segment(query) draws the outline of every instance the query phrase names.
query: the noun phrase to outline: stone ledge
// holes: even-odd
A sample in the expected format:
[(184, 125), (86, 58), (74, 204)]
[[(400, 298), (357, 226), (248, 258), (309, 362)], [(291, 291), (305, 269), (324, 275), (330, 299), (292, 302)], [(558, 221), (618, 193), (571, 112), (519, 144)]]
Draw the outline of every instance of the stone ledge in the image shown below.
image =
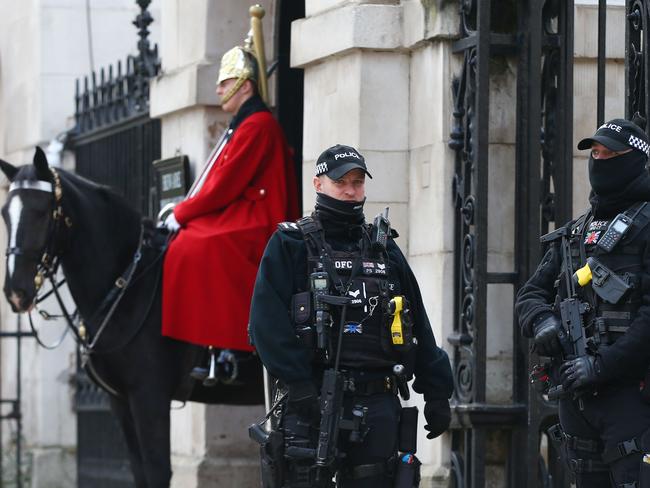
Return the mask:
[(340, 8), (327, 11), (319, 15), (297, 20), (292, 23), (292, 35), (291, 66), (295, 68), (302, 68), (330, 56), (343, 53), (352, 49), (365, 49), (388, 50), (399, 49), (402, 45), (402, 37), (401, 6), (365, 4), (361, 5), (353, 4)]
[(207, 105), (214, 106), (218, 105), (216, 93), (216, 82), (219, 66), (218, 62), (204, 61), (186, 66), (169, 72), (165, 72), (151, 80), (150, 91), (150, 114), (152, 118), (160, 117), (178, 111), (200, 105)]

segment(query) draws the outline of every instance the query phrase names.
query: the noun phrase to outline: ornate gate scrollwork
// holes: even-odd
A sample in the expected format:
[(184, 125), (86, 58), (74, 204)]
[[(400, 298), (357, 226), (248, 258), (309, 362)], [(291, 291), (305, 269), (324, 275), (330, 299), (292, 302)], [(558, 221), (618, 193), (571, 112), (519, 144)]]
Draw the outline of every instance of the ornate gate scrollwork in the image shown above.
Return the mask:
[[(453, 44), (453, 51), (463, 55), (462, 69), (452, 83), (454, 107), (449, 146), (456, 152), (453, 191), (455, 206), (455, 311), (453, 332), (447, 339), (452, 344), (455, 387), (452, 430), (452, 486), (478, 488), (486, 485), (486, 442), (491, 433), (498, 431), (509, 441), (506, 475), (508, 486), (549, 486), (549, 480), (563, 477), (552, 463), (550, 473), (540, 454), (540, 434), (543, 424), (554, 411), (554, 405), (544, 404), (527, 411), (531, 393), (528, 388), (528, 343), (513, 329), (514, 345), (512, 399), (511, 404), (491, 404), (486, 399), (486, 339), (490, 326), (486, 318), (488, 285), (511, 285), (513, 296), (521, 283), (527, 279), (539, 258), (539, 237), (554, 221), (570, 216), (570, 160), (572, 79), (570, 75), (572, 48), (573, 2), (550, 0), (539, 2), (521, 0), (508, 3), (517, 13), (516, 32), (499, 19), (501, 13), (492, 16), (491, 0), (462, 0), (459, 5), (461, 38)], [(487, 272), (489, 141), (490, 61), (498, 56), (517, 57), (516, 195), (515, 268), (513, 272)], [(533, 413), (531, 424), (526, 423), (529, 411)]]
[(631, 118), (634, 114), (638, 113), (647, 119), (650, 112), (648, 93), (650, 89), (648, 85), (647, 75), (650, 65), (650, 57), (648, 57), (650, 43), (648, 26), (650, 21), (650, 0), (627, 0), (626, 5), (627, 18), (626, 33), (626, 117)]

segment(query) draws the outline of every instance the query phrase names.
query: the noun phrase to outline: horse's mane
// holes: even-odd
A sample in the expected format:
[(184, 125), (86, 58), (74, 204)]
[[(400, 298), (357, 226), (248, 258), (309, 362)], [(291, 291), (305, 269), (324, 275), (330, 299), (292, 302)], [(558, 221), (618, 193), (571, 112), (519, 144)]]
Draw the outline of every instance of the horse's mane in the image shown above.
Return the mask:
[[(76, 174), (60, 168), (55, 169), (60, 176), (62, 184), (65, 188), (63, 195), (64, 202), (69, 192), (74, 193), (77, 199), (81, 201), (85, 201), (90, 197), (97, 197), (109, 203), (112, 208), (119, 214), (130, 215), (134, 218), (140, 219), (140, 213), (129, 204), (125, 198), (118, 194), (109, 186), (97, 183)], [(32, 180), (37, 180), (41, 179), (37, 173), (36, 168), (32, 165), (25, 165), (20, 168), (13, 181)]]

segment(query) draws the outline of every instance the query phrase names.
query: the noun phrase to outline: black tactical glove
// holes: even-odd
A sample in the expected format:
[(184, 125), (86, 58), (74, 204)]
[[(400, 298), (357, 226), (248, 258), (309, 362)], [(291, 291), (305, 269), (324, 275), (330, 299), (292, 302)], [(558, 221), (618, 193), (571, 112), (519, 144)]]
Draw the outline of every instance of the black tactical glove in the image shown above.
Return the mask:
[(441, 435), (449, 426), (451, 419), (451, 413), (448, 400), (446, 399), (436, 399), (434, 400), (430, 400), (425, 403), (424, 415), (427, 423), (424, 428), (428, 431), (427, 438), (432, 439)]
[(560, 368), (560, 381), (565, 391), (574, 391), (583, 387), (594, 385), (600, 380), (600, 365), (598, 359), (590, 355), (586, 355), (563, 363)]
[(302, 381), (288, 385), (288, 408), (287, 412), (296, 414), (306, 420), (312, 421), (316, 421), (320, 414), (320, 407), (318, 397), (318, 393), (314, 384), (310, 381)]
[(562, 334), (562, 325), (560, 320), (555, 314), (549, 314), (542, 319), (537, 321), (533, 326), (534, 342), (538, 354), (544, 356), (556, 356), (562, 353), (562, 349), (558, 334)]

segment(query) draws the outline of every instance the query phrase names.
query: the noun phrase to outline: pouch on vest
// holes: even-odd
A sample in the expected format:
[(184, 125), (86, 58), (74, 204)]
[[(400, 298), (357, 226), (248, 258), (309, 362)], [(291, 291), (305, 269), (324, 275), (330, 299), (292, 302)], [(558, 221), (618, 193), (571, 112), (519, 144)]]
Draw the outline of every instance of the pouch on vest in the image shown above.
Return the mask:
[(415, 488), (419, 486), (420, 480), (420, 469), (421, 463), (417, 457), (411, 454), (399, 455), (397, 463), (394, 485), (394, 488)]
[(291, 314), (294, 325), (296, 336), (303, 347), (314, 349), (316, 346), (315, 333), (311, 323), (311, 291), (294, 294), (291, 301)]
[(581, 268), (574, 273), (574, 278), (579, 286), (585, 286), (590, 282), (595, 293), (603, 300), (609, 303), (614, 304), (618, 303), (623, 297), (633, 286), (625, 280), (619, 277), (615, 272), (608, 268), (596, 258), (592, 256), (587, 259), (587, 263)]
[(410, 453), (414, 454), (417, 450), (417, 436), (418, 414), (418, 409), (416, 405), (412, 407), (406, 407), (402, 408), (400, 415), (398, 446), (398, 451), (406, 453)]

